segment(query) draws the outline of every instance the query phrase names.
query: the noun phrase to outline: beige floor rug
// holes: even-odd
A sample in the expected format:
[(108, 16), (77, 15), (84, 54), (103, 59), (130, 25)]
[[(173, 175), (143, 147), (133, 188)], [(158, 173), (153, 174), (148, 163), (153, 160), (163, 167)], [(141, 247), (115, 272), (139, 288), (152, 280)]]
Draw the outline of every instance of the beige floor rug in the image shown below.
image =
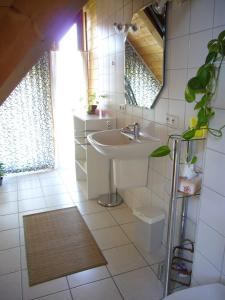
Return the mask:
[(73, 207), (24, 216), (24, 227), (26, 251), (29, 279), (30, 286), (84, 270), (107, 264), (107, 263), (77, 208)]

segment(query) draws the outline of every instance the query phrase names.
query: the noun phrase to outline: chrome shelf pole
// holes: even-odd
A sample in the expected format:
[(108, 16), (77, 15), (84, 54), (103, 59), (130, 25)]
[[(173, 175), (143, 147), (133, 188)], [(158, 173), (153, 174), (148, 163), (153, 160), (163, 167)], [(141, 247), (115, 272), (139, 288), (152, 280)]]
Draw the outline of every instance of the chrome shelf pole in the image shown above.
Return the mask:
[(181, 144), (181, 138), (177, 137), (173, 137), (172, 139), (173, 143), (173, 162), (172, 179), (171, 190), (170, 201), (168, 219), (167, 245), (167, 252), (165, 268), (164, 294), (164, 298), (165, 297), (169, 294), (170, 290), (171, 267), (173, 252), (174, 243), (175, 229), (176, 218), (177, 196), (177, 192), (178, 188), (179, 176)]

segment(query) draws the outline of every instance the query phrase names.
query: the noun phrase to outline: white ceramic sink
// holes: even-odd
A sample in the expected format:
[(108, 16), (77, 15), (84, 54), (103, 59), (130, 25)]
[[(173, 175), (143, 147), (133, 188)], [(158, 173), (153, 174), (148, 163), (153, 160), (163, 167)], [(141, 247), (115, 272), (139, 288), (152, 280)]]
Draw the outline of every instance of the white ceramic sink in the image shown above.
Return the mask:
[(122, 133), (120, 129), (109, 130), (101, 131), (89, 134), (87, 138), (94, 148), (101, 153), (109, 158), (114, 159), (126, 159), (143, 158), (147, 158), (151, 151), (155, 149), (160, 144), (160, 140), (154, 137), (141, 133), (138, 139), (134, 139), (132, 135)]
[(205, 285), (186, 289), (181, 291), (179, 291), (163, 299), (166, 300), (224, 300), (225, 298), (225, 286), (221, 284), (217, 283), (213, 284)]

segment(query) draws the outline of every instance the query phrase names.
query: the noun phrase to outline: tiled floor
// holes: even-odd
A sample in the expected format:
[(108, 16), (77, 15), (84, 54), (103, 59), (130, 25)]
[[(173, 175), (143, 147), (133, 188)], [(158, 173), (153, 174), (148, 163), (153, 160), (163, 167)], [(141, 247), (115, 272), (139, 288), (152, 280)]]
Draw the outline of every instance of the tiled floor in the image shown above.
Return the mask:
[[(162, 287), (152, 270), (154, 264), (161, 260), (161, 252), (159, 255), (151, 256), (137, 248), (134, 243), (133, 232), (135, 220), (129, 208), (124, 204), (116, 208), (107, 209), (98, 205), (95, 200), (87, 200), (74, 179), (74, 175), (67, 172), (55, 171), (5, 178), (4, 183), (0, 190), (0, 300), (27, 300), (31, 299), (54, 300), (141, 300), (158, 300), (162, 298)], [(23, 229), (23, 215), (59, 208), (74, 206), (78, 207), (92, 233), (108, 262), (108, 265), (74, 274), (38, 285), (29, 288), (28, 281)]]

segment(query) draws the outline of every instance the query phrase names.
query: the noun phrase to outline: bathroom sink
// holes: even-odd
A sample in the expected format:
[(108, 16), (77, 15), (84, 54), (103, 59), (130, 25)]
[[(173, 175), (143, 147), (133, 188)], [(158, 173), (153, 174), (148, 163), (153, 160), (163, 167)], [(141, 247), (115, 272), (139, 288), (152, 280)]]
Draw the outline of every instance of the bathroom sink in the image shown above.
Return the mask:
[(140, 133), (140, 136), (136, 139), (130, 134), (123, 133), (120, 129), (109, 130), (101, 131), (89, 134), (87, 138), (94, 148), (101, 153), (111, 159), (124, 159), (143, 158), (147, 158), (149, 154), (154, 149), (159, 145), (160, 141), (159, 139), (143, 133)]
[(211, 284), (200, 286), (198, 286), (180, 291), (176, 292), (165, 298), (163, 299), (166, 300), (202, 300), (200, 299), (209, 300), (224, 300), (225, 298), (225, 286), (221, 284), (217, 283), (213, 284)]

